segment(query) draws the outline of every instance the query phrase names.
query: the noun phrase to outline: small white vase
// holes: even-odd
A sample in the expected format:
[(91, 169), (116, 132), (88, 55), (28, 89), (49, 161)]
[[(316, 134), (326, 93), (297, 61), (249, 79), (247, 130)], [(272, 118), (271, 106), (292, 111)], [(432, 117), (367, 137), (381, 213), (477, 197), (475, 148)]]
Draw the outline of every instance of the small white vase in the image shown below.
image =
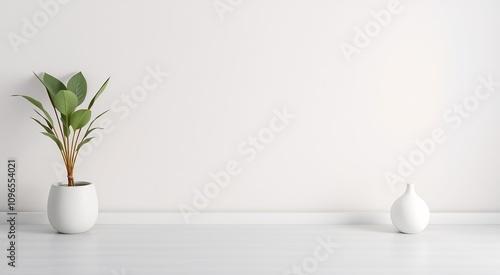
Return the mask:
[(76, 182), (74, 186), (66, 186), (68, 184), (56, 183), (51, 186), (48, 200), (47, 209), (48, 218), (51, 225), (55, 230), (61, 233), (82, 233), (91, 229), (94, 225), (97, 219), (98, 213), (98, 201), (95, 187), (92, 183), (86, 182)]
[(394, 226), (402, 233), (418, 233), (424, 230), (427, 226), (429, 222), (430, 213), (428, 205), (416, 193), (414, 189), (414, 185), (408, 183), (406, 190), (401, 197), (398, 198), (393, 204), (391, 208), (391, 219)]

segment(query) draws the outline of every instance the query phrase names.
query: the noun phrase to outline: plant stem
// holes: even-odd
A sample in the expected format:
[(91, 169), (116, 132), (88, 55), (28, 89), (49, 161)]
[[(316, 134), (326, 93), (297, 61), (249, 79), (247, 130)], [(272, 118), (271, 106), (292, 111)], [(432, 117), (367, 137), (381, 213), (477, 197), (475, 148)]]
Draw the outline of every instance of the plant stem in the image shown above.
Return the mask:
[(66, 166), (67, 170), (68, 174), (67, 173), (68, 182), (68, 186), (74, 186), (74, 182), (73, 173), (74, 165), (68, 165)]
[(59, 128), (60, 133), (62, 138), (63, 150), (61, 151), (64, 162), (66, 167), (68, 180), (68, 186), (74, 186), (73, 171), (74, 165), (70, 164), (70, 160), (68, 157), (69, 152), (68, 151), (68, 141), (63, 130), (63, 128), (61, 125), (61, 119), (57, 112), (57, 111), (54, 105), (53, 108)]
[[(65, 139), (67, 151), (67, 156), (69, 157), (71, 153), (71, 150), (69, 138), (68, 138), (70, 133), (71, 133), (69, 129), (69, 126), (68, 127), (68, 136), (65, 135)], [(66, 124), (63, 124), (63, 126), (65, 125), (69, 125), (69, 120), (69, 119), (68, 115), (65, 115)], [(70, 161), (71, 159), (69, 158), (68, 160)]]
[[(72, 167), (74, 167), (74, 165), (72, 162), (72, 145), (73, 141), (72, 140), (70, 142), (70, 136), (68, 136), (66, 140), (66, 145), (67, 149), (66, 156), (67, 168), (68, 186), (73, 186), (73, 178)], [(73, 135), (73, 139), (74, 141), (74, 133)]]
[(76, 141), (75, 143), (76, 134), (74, 131), (70, 145), (69, 155), (70, 159), (71, 162), (74, 163), (74, 155), (75, 147)]
[(72, 150), (73, 153), (72, 160), (73, 163), (76, 163), (76, 160), (78, 153), (77, 149), (76, 151), (77, 145), (79, 143), (79, 139), (80, 135), (82, 129), (80, 128), (77, 135), (76, 140), (74, 140), (74, 142)]

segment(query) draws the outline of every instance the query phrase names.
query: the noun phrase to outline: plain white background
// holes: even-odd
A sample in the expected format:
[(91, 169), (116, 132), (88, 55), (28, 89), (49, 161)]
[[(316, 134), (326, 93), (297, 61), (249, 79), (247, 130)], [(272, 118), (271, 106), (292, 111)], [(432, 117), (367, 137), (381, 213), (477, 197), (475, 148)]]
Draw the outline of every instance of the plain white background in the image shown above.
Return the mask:
[[(234, 5), (220, 16), (214, 6), (228, 1), (70, 1), (59, 6), (25, 43), (13, 47), (12, 34), (22, 35), (23, 26), (44, 11), (40, 4), (50, 0), (34, 1), (2, 1), (0, 13), (0, 86), (1, 159), (16, 157), (19, 163), (18, 211), (44, 211), (50, 184), (63, 179), (57, 169), (60, 157), (52, 141), (38, 133), (41, 129), (29, 117), (34, 115), (30, 103), (9, 96), (17, 92), (44, 99), (45, 92), (32, 74), (46, 72), (66, 81), (74, 73), (82, 71), (87, 78), (90, 94), (94, 94), (107, 77), (112, 76), (107, 89), (96, 105), (96, 111), (111, 110), (107, 116), (108, 128), (82, 153), (75, 179), (95, 182), (98, 191), (101, 211), (178, 211), (180, 204), (191, 205), (195, 192), (211, 181), (210, 173), (223, 170), (230, 159), (239, 162), (242, 171), (202, 211), (251, 211), (258, 212), (387, 211), (403, 189), (403, 184), (389, 184), (384, 173), (398, 173), (399, 157), (406, 158), (418, 148), (413, 141), (427, 139), (435, 129), (441, 129), (447, 137), (408, 177), (433, 212), (500, 211), (500, 170), (498, 166), (500, 159), (500, 88), (478, 104), (459, 125), (444, 121), (443, 115), (475, 92), (480, 76), (500, 81), (499, 1), (400, 1), (402, 12), (392, 15), (390, 22), (348, 61), (340, 48), (343, 42), (353, 46), (357, 28), (363, 29), (374, 20), (372, 13), (387, 9), (388, 1), (230, 1)], [(274, 109), (285, 109), (296, 117), (250, 161), (237, 149), (252, 136), (258, 136), (275, 116)], [(155, 87), (140, 94), (136, 91), (153, 68), (168, 73)], [(0, 209), (5, 210), (6, 187), (0, 187)], [(137, 99), (127, 105), (125, 98), (132, 96)]]

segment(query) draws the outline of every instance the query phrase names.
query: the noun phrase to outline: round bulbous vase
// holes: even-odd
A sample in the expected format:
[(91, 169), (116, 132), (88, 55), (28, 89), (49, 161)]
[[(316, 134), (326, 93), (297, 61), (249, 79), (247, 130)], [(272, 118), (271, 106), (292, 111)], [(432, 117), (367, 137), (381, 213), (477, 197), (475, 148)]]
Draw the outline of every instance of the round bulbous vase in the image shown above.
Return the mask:
[(53, 184), (50, 189), (47, 207), (47, 213), (50, 224), (54, 229), (60, 233), (72, 234), (85, 232), (91, 229), (96, 222), (98, 214), (98, 199), (94, 184), (87, 182), (75, 182), (75, 186), (68, 186), (67, 184), (57, 183)]
[(426, 228), (429, 222), (430, 214), (429, 208), (425, 201), (417, 195), (414, 188), (414, 184), (407, 184), (406, 190), (401, 197), (398, 198), (392, 205), (390, 214), (393, 225), (402, 233), (420, 233)]

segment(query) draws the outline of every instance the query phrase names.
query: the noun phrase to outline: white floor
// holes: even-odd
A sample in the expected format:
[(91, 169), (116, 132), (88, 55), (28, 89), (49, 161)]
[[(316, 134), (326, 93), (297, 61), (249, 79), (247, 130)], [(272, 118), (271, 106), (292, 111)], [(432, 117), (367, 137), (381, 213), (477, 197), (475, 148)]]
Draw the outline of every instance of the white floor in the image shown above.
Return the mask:
[(397, 233), (391, 225), (97, 225), (90, 232), (74, 235), (57, 234), (47, 225), (18, 225), (17, 268), (7, 267), (7, 225), (0, 225), (0, 256), (0, 274), (59, 274), (70, 275), (87, 274), (127, 275), (166, 274), (253, 274), (371, 274), (500, 274), (500, 225), (431, 225), (421, 234), (410, 235)]

